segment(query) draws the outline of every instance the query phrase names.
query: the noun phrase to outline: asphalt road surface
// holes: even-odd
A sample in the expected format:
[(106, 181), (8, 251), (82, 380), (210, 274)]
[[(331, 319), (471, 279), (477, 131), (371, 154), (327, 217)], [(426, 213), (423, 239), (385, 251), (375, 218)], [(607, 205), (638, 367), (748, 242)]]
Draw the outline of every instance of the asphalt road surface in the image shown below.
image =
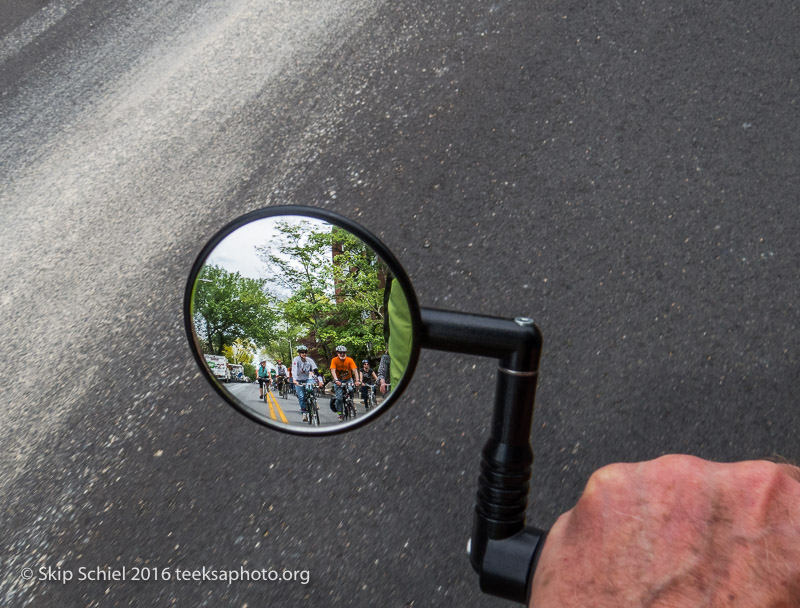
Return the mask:
[[(279, 429), (282, 425), (299, 426), (303, 431), (309, 428), (308, 422), (303, 421), (298, 399), (294, 393), (289, 393), (285, 399), (280, 396), (279, 392), (273, 389), (267, 393), (267, 401), (259, 397), (259, 386), (254, 383), (228, 383), (221, 386), (238, 405), (250, 414), (256, 416)], [(321, 427), (335, 427), (343, 424), (338, 419), (337, 413), (331, 409), (330, 404), (333, 394), (316, 395)], [(360, 397), (356, 397), (355, 402), (357, 416), (366, 414), (363, 403)]]
[[(308, 440), (263, 429), (224, 404), (200, 376), (183, 331), (182, 300), (186, 278), (201, 247), (223, 224), (242, 213), (272, 204), (306, 204), (339, 211), (377, 233), (407, 268), (422, 305), (499, 316), (530, 315), (543, 330), (545, 345), (532, 441), (536, 453), (528, 521), (545, 528), (575, 502), (589, 474), (603, 464), (682, 452), (725, 461), (779, 455), (800, 461), (798, 299), (800, 203), (800, 9), (793, 3), (458, 1), (290, 0), (16, 1), (0, 5), (0, 362), (0, 514), (0, 602), (5, 606), (506, 606), (481, 594), (465, 553), (479, 463), (492, 407), (494, 363), (486, 359), (426, 351), (404, 399), (371, 426), (340, 436)], [(285, 581), (204, 581), (202, 569), (308, 572)], [(131, 580), (154, 567), (160, 580)]]

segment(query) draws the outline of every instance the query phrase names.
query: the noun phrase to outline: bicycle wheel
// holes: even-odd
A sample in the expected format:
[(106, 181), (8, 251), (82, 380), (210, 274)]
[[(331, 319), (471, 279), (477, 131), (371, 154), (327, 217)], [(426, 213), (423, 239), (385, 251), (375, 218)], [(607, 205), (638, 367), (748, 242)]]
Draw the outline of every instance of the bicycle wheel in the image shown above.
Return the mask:
[(309, 425), (313, 425), (314, 417), (313, 413), (315, 412), (316, 408), (316, 401), (313, 395), (313, 391), (308, 391), (306, 395), (306, 409), (308, 420)]

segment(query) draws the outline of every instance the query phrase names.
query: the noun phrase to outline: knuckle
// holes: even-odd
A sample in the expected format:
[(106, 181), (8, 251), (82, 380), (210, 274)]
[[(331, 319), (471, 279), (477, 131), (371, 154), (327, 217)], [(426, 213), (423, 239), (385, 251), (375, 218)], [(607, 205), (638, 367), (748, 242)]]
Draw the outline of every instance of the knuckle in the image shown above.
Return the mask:
[(586, 485), (584, 492), (584, 497), (591, 497), (597, 495), (611, 492), (612, 493), (627, 485), (630, 478), (630, 469), (632, 465), (621, 463), (614, 463), (602, 467), (596, 470), (590, 477)]

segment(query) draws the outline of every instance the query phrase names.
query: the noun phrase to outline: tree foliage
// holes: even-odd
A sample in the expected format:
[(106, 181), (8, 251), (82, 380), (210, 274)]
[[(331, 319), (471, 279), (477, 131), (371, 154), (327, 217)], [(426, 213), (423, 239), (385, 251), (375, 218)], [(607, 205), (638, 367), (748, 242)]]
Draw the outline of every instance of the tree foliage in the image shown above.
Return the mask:
[(204, 351), (210, 354), (222, 354), (226, 346), (231, 346), (237, 339), (258, 344), (268, 344), (275, 336), (275, 309), (273, 300), (265, 289), (265, 281), (243, 277), (238, 272), (232, 273), (218, 266), (205, 265), (200, 273), (195, 288), (192, 311), (196, 332), (204, 344)]
[(256, 351), (256, 345), (250, 340), (245, 340), (241, 338), (237, 338), (229, 345), (225, 345), (222, 354), (227, 358), (228, 362), (242, 365), (251, 364)]
[(257, 248), (260, 257), (268, 266), (272, 293), (276, 296), (279, 315), (295, 337), (306, 345), (319, 364), (327, 364), (334, 355), (334, 348), (341, 344), (347, 346), (349, 355), (357, 359), (374, 357), (385, 348), (383, 337), (383, 295), (386, 273), (385, 265), (367, 245), (349, 232), (336, 228), (324, 228), (306, 221), (292, 223), (279, 221), (275, 227), (280, 236), (269, 245)]
[(244, 375), (248, 377), (252, 381), (256, 380), (257, 374), (257, 370), (256, 366), (251, 363), (243, 364), (244, 370)]
[(281, 360), (287, 367), (291, 365), (291, 362), (295, 354), (295, 350), (298, 345), (306, 343), (307, 329), (302, 326), (291, 325), (285, 320), (278, 324), (273, 340), (261, 349), (260, 355), (274, 361)]

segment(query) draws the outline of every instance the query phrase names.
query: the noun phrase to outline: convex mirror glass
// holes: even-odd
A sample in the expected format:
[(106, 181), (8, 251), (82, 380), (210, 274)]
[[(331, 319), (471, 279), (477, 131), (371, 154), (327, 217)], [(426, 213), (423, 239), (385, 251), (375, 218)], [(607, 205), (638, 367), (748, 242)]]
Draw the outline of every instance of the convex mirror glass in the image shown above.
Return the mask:
[(418, 358), (420, 314), (414, 290), (403, 268), (381, 242), (362, 227), (332, 212), (308, 207), (286, 206), (267, 208), (242, 216), (219, 231), (198, 255), (187, 285), (184, 310), (187, 332), (194, 355), (206, 378), (229, 404), (253, 420), (281, 431), (300, 434), (329, 434), (353, 428), (375, 418), (394, 402), (407, 384)]

